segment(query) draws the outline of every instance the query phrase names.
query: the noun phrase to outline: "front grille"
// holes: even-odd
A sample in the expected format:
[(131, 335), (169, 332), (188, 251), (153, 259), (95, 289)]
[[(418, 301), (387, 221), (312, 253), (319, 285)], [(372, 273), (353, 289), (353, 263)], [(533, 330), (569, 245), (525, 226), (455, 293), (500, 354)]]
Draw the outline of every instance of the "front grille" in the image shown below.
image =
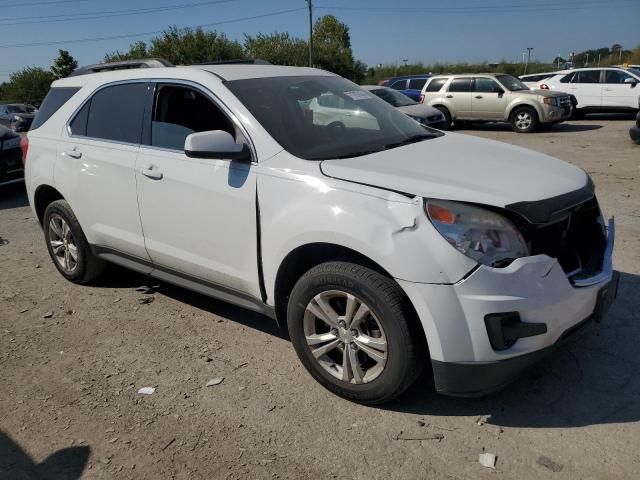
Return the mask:
[(526, 223), (519, 225), (532, 255), (544, 254), (557, 259), (566, 274), (573, 279), (590, 277), (600, 272), (603, 263), (606, 244), (606, 239), (600, 211), (595, 195), (592, 199), (577, 206), (568, 211), (566, 216), (559, 220), (549, 224), (537, 225)]
[(570, 107), (571, 105), (571, 100), (569, 96), (562, 96), (564, 97), (560, 97), (558, 101), (560, 107)]

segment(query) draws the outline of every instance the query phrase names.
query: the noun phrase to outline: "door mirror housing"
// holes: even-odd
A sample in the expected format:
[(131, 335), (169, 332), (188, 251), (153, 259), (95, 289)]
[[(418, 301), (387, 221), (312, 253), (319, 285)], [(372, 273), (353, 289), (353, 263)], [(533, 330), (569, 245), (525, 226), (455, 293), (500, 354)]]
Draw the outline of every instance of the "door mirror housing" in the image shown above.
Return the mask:
[(638, 82), (638, 80), (634, 78), (630, 77), (628, 79), (627, 77), (624, 81), (625, 84), (629, 84), (633, 87), (635, 87)]
[(499, 86), (496, 90), (496, 94), (497, 93), (499, 97), (503, 95), (504, 95), (505, 91), (501, 88)]
[(209, 131), (194, 133), (187, 136), (185, 140), (184, 151), (187, 156), (193, 158), (220, 159), (232, 160), (246, 162), (251, 160), (251, 153), (248, 145), (236, 143), (234, 137), (228, 132), (220, 130)]

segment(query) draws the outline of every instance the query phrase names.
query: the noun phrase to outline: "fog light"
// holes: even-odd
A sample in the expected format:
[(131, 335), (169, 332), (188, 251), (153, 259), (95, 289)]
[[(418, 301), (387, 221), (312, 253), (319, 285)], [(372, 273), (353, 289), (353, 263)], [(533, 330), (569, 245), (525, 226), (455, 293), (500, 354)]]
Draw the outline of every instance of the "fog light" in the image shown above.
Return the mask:
[(522, 322), (518, 312), (504, 312), (500, 313), (487, 314), (484, 319), (488, 335), (491, 345), (494, 350), (504, 350), (511, 347), (521, 338), (529, 337), (543, 334), (547, 332), (547, 326), (543, 323), (528, 323)]

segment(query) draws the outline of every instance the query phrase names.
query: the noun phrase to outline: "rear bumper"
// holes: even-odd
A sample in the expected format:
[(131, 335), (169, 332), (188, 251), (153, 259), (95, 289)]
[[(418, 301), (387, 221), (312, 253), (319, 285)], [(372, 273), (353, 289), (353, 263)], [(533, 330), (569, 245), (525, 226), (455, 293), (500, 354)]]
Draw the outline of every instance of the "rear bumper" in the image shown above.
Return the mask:
[(629, 132), (631, 138), (635, 143), (640, 144), (640, 126), (635, 126), (637, 127), (632, 127)]

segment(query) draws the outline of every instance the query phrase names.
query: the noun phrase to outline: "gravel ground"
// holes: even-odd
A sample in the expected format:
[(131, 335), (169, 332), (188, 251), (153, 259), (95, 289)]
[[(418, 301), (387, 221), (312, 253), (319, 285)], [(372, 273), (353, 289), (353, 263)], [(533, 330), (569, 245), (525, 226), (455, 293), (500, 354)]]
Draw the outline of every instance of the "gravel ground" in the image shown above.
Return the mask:
[[(258, 479), (266, 478), (415, 479), (536, 479), (636, 479), (640, 468), (640, 359), (637, 354), (640, 335), (640, 148), (631, 144), (627, 132), (632, 120), (611, 120), (604, 117), (561, 125), (548, 132), (520, 136), (501, 126), (485, 126), (464, 132), (521, 145), (556, 156), (585, 168), (595, 180), (604, 212), (616, 217), (618, 231), (615, 265), (622, 273), (618, 300), (602, 324), (589, 326), (522, 380), (487, 398), (471, 400), (444, 398), (431, 392), (425, 377), (399, 400), (378, 409), (346, 402), (328, 393), (302, 369), (286, 337), (268, 318), (162, 283), (149, 295), (135, 289), (156, 282), (114, 267), (96, 286), (77, 286), (62, 280), (49, 259), (38, 227), (20, 188), (0, 190), (0, 235), (7, 243), (0, 247), (0, 479), (32, 478), (73, 479), (131, 478)], [(495, 471), (479, 465), (478, 456), (485, 451), (498, 455)], [(154, 395), (138, 395), (139, 387), (156, 387)], [(225, 377), (220, 385), (204, 386), (214, 377)]]

